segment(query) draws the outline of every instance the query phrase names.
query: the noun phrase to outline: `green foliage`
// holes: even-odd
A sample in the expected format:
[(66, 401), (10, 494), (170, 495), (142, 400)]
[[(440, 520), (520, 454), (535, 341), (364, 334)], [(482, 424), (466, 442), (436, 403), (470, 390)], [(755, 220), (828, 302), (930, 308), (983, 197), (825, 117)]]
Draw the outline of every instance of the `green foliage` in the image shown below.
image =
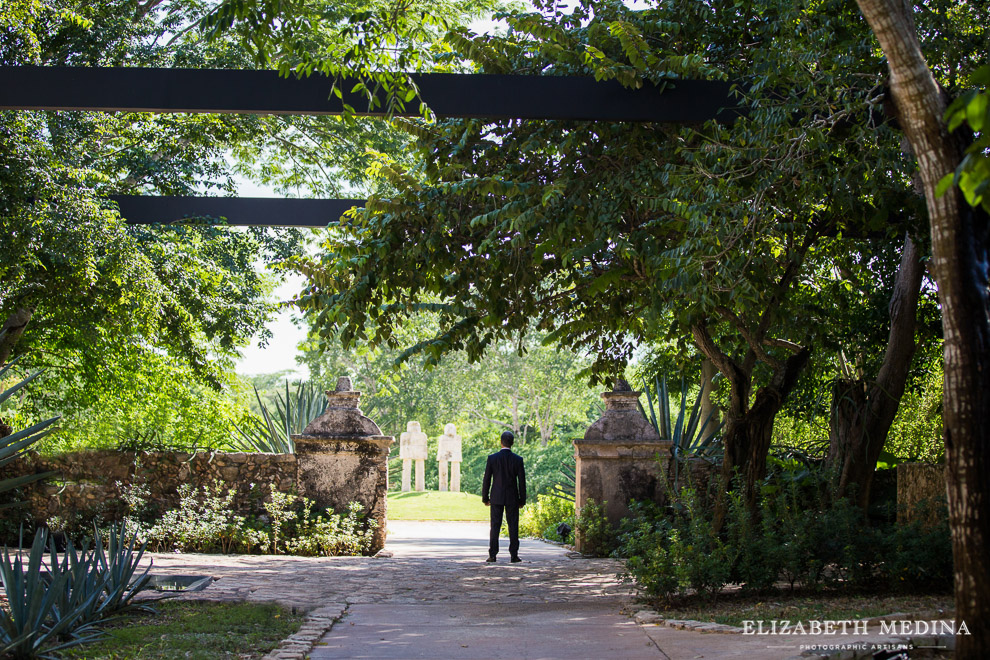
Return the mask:
[[(106, 547), (98, 531), (92, 551), (85, 541), (79, 551), (70, 541), (60, 561), (46, 529), (37, 529), (26, 563), (19, 553), (12, 558), (5, 547), (0, 556), (0, 569), (8, 607), (0, 610), (0, 651), (7, 657), (17, 658), (54, 657), (48, 654), (93, 640), (98, 634), (91, 630), (94, 624), (124, 612), (136, 610), (152, 611), (148, 606), (133, 603), (134, 596), (146, 588), (149, 570), (137, 575), (137, 567), (143, 553), (143, 546), (135, 551), (135, 541), (122, 524), (119, 529), (111, 530)], [(44, 564), (46, 550), (49, 554), (48, 563)]]
[[(718, 410), (714, 406), (704, 420), (700, 418), (700, 409), (703, 393), (699, 393), (688, 415), (687, 410), (688, 389), (683, 379), (681, 383), (681, 395), (676, 420), (671, 415), (669, 395), (666, 380), (655, 376), (652, 390), (649, 382), (644, 385), (649, 407), (649, 419), (661, 439), (671, 442), (671, 448), (674, 470), (674, 490), (679, 489), (679, 474), (682, 462), (687, 458), (696, 457), (717, 460), (722, 452), (719, 434), (724, 425), (724, 421), (712, 430), (708, 431)], [(656, 401), (658, 411), (653, 407)]]
[(608, 557), (617, 549), (617, 541), (616, 534), (606, 515), (605, 509), (606, 501), (600, 504), (589, 498), (577, 513), (574, 528), (575, 536), (579, 541), (584, 554), (596, 557)]
[(311, 556), (357, 555), (369, 551), (373, 531), (377, 523), (365, 516), (361, 505), (353, 502), (344, 513), (316, 510), (311, 500), (282, 492), (271, 486), (262, 503), (267, 515), (263, 518), (253, 518), (236, 513), (232, 508), (236, 491), (216, 483), (197, 490), (187, 483), (179, 487), (180, 502), (178, 508), (168, 510), (159, 515), (152, 511), (144, 488), (132, 485), (123, 493), (129, 508), (129, 518), (135, 526), (135, 536), (145, 541), (152, 550), (162, 552), (176, 551), (196, 552), (293, 554)]
[(715, 599), (727, 583), (738, 583), (745, 591), (766, 592), (782, 581), (808, 589), (946, 589), (953, 583), (950, 541), (946, 516), (925, 518), (935, 524), (918, 522), (902, 525), (890, 521), (867, 521), (861, 509), (847, 499), (831, 496), (826, 474), (807, 474), (802, 478), (780, 476), (765, 488), (756, 514), (745, 506), (739, 494), (730, 495), (729, 515), (724, 531), (718, 535), (712, 528), (712, 511), (699, 505), (697, 492), (683, 487), (671, 506), (665, 510), (651, 504), (637, 504), (622, 528), (620, 553), (625, 557), (628, 574), (650, 598), (668, 603), (694, 592)]
[(295, 449), (291, 434), (299, 432), (291, 431), (289, 420), (282, 409), (282, 424), (277, 424), (255, 386), (254, 392), (261, 412), (261, 416), (251, 415), (239, 425), (235, 423), (234, 427), (237, 433), (236, 438), (230, 443), (232, 449), (242, 451), (253, 451), (269, 453), (294, 453)]
[[(4, 547), (0, 556), (0, 571), (8, 607), (0, 610), (0, 652), (15, 658), (50, 657), (43, 653), (44, 646), (52, 646), (54, 651), (64, 645), (55, 643), (60, 636), (70, 634), (76, 622), (91, 605), (87, 602), (78, 605), (75, 610), (61, 611), (57, 609), (58, 597), (64, 590), (71, 577), (69, 573), (61, 573), (52, 580), (47, 580), (42, 565), (47, 543), (47, 532), (38, 529), (26, 563), (21, 555), (15, 554), (12, 560), (8, 547)], [(81, 643), (81, 639), (70, 639), (64, 646)]]
[(327, 408), (327, 400), (324, 391), (315, 383), (298, 381), (294, 394), (290, 393), (288, 380), (285, 380), (285, 397), (279, 393), (276, 400), (276, 418), (284, 429), (287, 437), (293, 434), (301, 434), (311, 421), (317, 418)]
[[(628, 123), (451, 120), (413, 129), (423, 164), (392, 179), (397, 192), (353, 213), (324, 245), (325, 256), (294, 264), (315, 286), (299, 300), (327, 339), (382, 345), (396, 337), (397, 330), (421, 305), (433, 304), (442, 322), (431, 340), (415, 344), (403, 359), (418, 355), (431, 366), (442, 355), (464, 350), (473, 362), (503, 340), (526, 335), (535, 325), (551, 343), (595, 355), (590, 376), (612, 380), (637, 341), (671, 336), (686, 344), (693, 326), (706, 323), (723, 352), (743, 359), (750, 348), (763, 366), (753, 374), (758, 378), (813, 335), (806, 308), (789, 300), (805, 267), (828, 263), (846, 248), (840, 234), (855, 224), (858, 230), (910, 202), (906, 160), (900, 155), (893, 132), (844, 121), (867, 112), (883, 71), (864, 29), (836, 34), (826, 27), (848, 8), (834, 4), (813, 9), (768, 1), (755, 10), (778, 18), (756, 23), (715, 20), (716, 15), (736, 16), (733, 6), (666, 4), (638, 12), (613, 2), (582, 6), (572, 13), (521, 14), (505, 17), (512, 29), (505, 38), (467, 38), (483, 71), (617, 78), (630, 86), (667, 82), (678, 77), (738, 77), (740, 101), (751, 108), (750, 119), (732, 124), (671, 128)], [(750, 346), (744, 338), (774, 327), (774, 341)], [(836, 52), (855, 53), (841, 66), (830, 56)], [(792, 89), (785, 100), (767, 90)], [(881, 183), (874, 174), (881, 169), (892, 174)]]
[(905, 392), (885, 445), (885, 451), (890, 454), (885, 462), (890, 466), (896, 461), (942, 463), (944, 458), (943, 425), (942, 421), (943, 377), (941, 359), (931, 360), (929, 370), (922, 375), (916, 387)]
[(241, 422), (233, 424), (237, 435), (230, 445), (233, 450), (273, 453), (294, 453), (295, 449), (292, 435), (301, 434), (309, 424), (325, 410), (327, 403), (324, 391), (315, 383), (298, 381), (294, 393), (290, 392), (289, 381), (284, 381), (284, 395), (276, 389), (274, 400), (275, 414), (271, 412), (269, 405), (263, 400), (257, 385), (253, 386), (259, 414), (251, 415)]
[(626, 559), (627, 579), (636, 579), (636, 584), (643, 594), (652, 600), (668, 601), (675, 595), (680, 593), (680, 583), (677, 566), (670, 548), (673, 530), (671, 520), (662, 514), (653, 503), (630, 502), (631, 515), (622, 521), (619, 538), (620, 545), (619, 551)]
[[(226, 554), (235, 551), (250, 552), (260, 544), (264, 536), (245, 527), (245, 517), (234, 514), (231, 507), (236, 490), (232, 489), (223, 494), (218, 484), (198, 491), (189, 484), (183, 484), (179, 489), (179, 508), (165, 511), (160, 518), (139, 529), (136, 534), (147, 542), (154, 551), (175, 551), (197, 552), (218, 551)], [(140, 506), (144, 503), (140, 493), (135, 493), (133, 486), (128, 498), (132, 506)]]
[[(34, 444), (56, 429), (51, 427), (59, 418), (52, 418), (16, 432), (11, 429), (0, 429), (0, 468), (20, 457)], [(0, 479), (0, 493), (8, 492), (26, 484), (49, 476), (53, 473), (40, 474)], [(0, 405), (7, 401), (39, 376), (40, 372), (35, 373), (0, 391)], [(7, 380), (16, 360), (0, 367), (0, 387)], [(0, 508), (9, 506), (13, 503), (5, 502)], [(0, 340), (4, 334), (0, 331)]]
[(565, 522), (572, 531), (575, 525), (575, 509), (574, 502), (557, 496), (540, 494), (536, 496), (535, 502), (529, 502), (522, 512), (519, 524), (520, 535), (562, 543), (572, 542), (573, 538), (569, 535), (562, 537), (557, 530), (558, 525)]
[(986, 154), (990, 148), (990, 93), (986, 90), (990, 82), (990, 64), (986, 64), (974, 72), (971, 78), (974, 86), (953, 101), (946, 111), (945, 118), (950, 132), (954, 132), (965, 124), (976, 137), (972, 139), (967, 147), (965, 156), (955, 171), (947, 174), (940, 180), (935, 193), (941, 196), (952, 185), (958, 186), (971, 206), (981, 206), (990, 213), (990, 157)]
[(392, 2), (379, 0), (337, 3), (331, 6), (276, 2), (255, 2), (247, 0), (225, 0), (210, 8), (202, 23), (203, 31), (213, 40), (234, 34), (253, 55), (257, 63), (266, 69), (276, 66), (281, 74), (305, 77), (321, 72), (333, 81), (331, 92), (349, 103), (356, 98), (389, 115), (400, 112), (417, 97), (418, 91), (405, 72), (435, 69), (449, 58), (438, 38), (449, 27), (479, 16), (500, 4), (489, 0)]
[(410, 420), (419, 421), (427, 435), (439, 434), (446, 423), (454, 423), (463, 438), (497, 438), (506, 429), (514, 431), (518, 446), (528, 446), (535, 435), (545, 445), (555, 438), (583, 433), (588, 426), (598, 392), (582, 382), (581, 374), (590, 361), (580, 354), (558, 351), (541, 343), (539, 334), (531, 337), (520, 345), (505, 343), (492, 347), (483, 363), (470, 364), (463, 353), (450, 354), (432, 368), (409, 363), (398, 366), (405, 351), (401, 347), (428, 342), (438, 328), (438, 316), (433, 313), (420, 313), (396, 331), (393, 341), (376, 347), (361, 345), (344, 350), (337, 336), (322, 337), (314, 326), (302, 350), (313, 381), (332, 389), (338, 376), (349, 375), (362, 393), (361, 407), (387, 434), (399, 436)]

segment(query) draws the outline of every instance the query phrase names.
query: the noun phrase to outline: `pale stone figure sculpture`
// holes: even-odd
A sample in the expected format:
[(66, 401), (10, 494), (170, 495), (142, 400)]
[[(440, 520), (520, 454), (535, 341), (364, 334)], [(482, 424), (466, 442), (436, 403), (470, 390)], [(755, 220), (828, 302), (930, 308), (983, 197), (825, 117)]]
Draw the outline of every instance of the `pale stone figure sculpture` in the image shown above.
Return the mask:
[(421, 492), (425, 490), (425, 461), (428, 452), (427, 445), (427, 435), (421, 431), (420, 422), (410, 421), (407, 425), (407, 430), (400, 435), (400, 457), (402, 461), (402, 492), (410, 492), (410, 468), (415, 464), (415, 490)]
[(447, 463), (450, 462), (450, 482), (449, 491), (454, 492), (460, 492), (460, 464), (462, 460), (462, 438), (456, 432), (455, 424), (447, 424), (444, 428), (444, 434), (439, 438), (438, 445), (439, 477), (439, 490), (444, 491), (448, 490), (448, 470)]

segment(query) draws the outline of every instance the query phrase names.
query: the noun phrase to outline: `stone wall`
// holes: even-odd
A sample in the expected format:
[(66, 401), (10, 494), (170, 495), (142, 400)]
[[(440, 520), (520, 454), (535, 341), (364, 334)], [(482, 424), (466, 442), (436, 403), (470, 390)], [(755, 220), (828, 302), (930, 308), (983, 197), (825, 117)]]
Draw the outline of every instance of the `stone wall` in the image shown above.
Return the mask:
[[(240, 514), (264, 515), (263, 503), (270, 498), (271, 486), (282, 492), (292, 492), (311, 499), (319, 506), (343, 512), (352, 501), (362, 504), (366, 515), (378, 524), (372, 535), (372, 553), (384, 547), (386, 527), (389, 449), (395, 438), (382, 435), (378, 426), (357, 408), (361, 393), (352, 390), (349, 378), (341, 378), (335, 391), (327, 392), (328, 405), (322, 414), (310, 423), (302, 434), (294, 435), (296, 454), (228, 453), (203, 453), (92, 451), (44, 457), (33, 454), (0, 469), (0, 479), (54, 471), (53, 478), (23, 486), (21, 497), (28, 511), (7, 508), (6, 519), (27, 514), (39, 522), (55, 516), (71, 517), (76, 511), (89, 517), (98, 512), (103, 519), (119, 519), (127, 510), (121, 493), (133, 483), (146, 489), (148, 503), (166, 510), (179, 506), (178, 488), (186, 483), (198, 489), (220, 483), (222, 490), (236, 489), (233, 507)], [(0, 508), (0, 520), (6, 512)]]
[(298, 488), (298, 458), (293, 454), (140, 452), (103, 450), (63, 454), (49, 457), (32, 454), (0, 469), (0, 478), (55, 471), (51, 479), (23, 486), (22, 490), (29, 514), (38, 521), (73, 512), (101, 512), (105, 518), (119, 518), (126, 510), (121, 496), (123, 489), (134, 484), (147, 488), (150, 500), (164, 509), (178, 507), (178, 487), (187, 483), (198, 489), (218, 483), (226, 490), (235, 488), (234, 508), (244, 515), (265, 513), (262, 504), (273, 484), (281, 492), (292, 492)]
[(902, 463), (897, 466), (897, 521), (901, 523), (919, 519), (927, 523), (934, 523), (939, 517), (938, 503), (944, 501), (946, 494), (945, 466), (922, 463)]

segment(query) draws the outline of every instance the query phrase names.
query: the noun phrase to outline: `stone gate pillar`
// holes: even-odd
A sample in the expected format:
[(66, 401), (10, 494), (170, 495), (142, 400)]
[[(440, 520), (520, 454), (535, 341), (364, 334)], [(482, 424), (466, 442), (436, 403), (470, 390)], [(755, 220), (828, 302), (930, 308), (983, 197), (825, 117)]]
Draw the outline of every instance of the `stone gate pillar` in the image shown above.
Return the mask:
[[(613, 391), (601, 393), (606, 406), (603, 416), (589, 427), (582, 439), (575, 440), (576, 476), (575, 500), (578, 511), (590, 498), (599, 504), (606, 503), (606, 515), (613, 526), (629, 514), (628, 504), (631, 499), (663, 501), (665, 494), (666, 473), (671, 443), (663, 440), (638, 408), (639, 392), (634, 392), (625, 381), (620, 380)], [(581, 539), (577, 538), (577, 548), (581, 549)]]
[(319, 506), (342, 510), (351, 502), (358, 502), (364, 506), (366, 514), (378, 523), (373, 535), (372, 553), (382, 549), (385, 543), (388, 478), (388, 456), (394, 437), (383, 435), (377, 424), (363, 414), (358, 407), (361, 392), (352, 391), (350, 378), (339, 378), (335, 391), (326, 391), (328, 405), (324, 412), (306, 427), (302, 434), (292, 436), (296, 449), (300, 494), (316, 502)]

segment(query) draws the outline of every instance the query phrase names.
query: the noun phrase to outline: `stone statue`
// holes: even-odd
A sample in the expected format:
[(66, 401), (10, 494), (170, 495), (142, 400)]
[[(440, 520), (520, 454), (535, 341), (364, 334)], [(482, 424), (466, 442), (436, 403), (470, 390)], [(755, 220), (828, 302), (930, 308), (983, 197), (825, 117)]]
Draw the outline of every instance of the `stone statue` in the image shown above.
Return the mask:
[(455, 424), (447, 423), (444, 428), (444, 434), (439, 438), (438, 445), (439, 477), (439, 491), (448, 491), (447, 478), (448, 474), (447, 463), (450, 462), (450, 484), (449, 491), (454, 492), (460, 492), (460, 464), (462, 460), (462, 438), (456, 432)]
[(427, 435), (421, 431), (419, 422), (410, 420), (407, 424), (407, 430), (400, 435), (400, 451), (399, 455), (402, 460), (402, 492), (410, 492), (410, 473), (411, 463), (415, 462), (415, 477), (416, 491), (421, 492), (425, 490), (425, 461), (428, 452), (427, 445)]

